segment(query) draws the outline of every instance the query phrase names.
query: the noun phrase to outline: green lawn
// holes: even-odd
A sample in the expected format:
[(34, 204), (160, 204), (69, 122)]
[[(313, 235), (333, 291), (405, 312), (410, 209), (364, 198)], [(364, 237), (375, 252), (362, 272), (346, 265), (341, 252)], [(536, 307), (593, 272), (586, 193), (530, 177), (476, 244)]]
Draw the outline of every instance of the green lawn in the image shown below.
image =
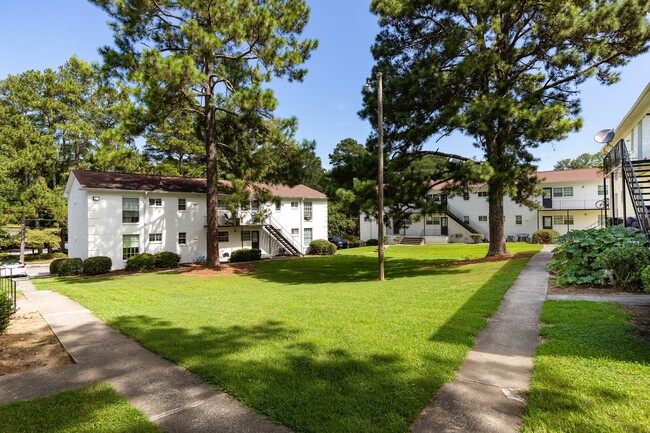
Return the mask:
[[(445, 245), (433, 244), (428, 244), (416, 247), (399, 245), (391, 246), (385, 250), (386, 257), (405, 258), (443, 262), (458, 261), (483, 257), (487, 254), (488, 248), (488, 243), (476, 244), (464, 244), (458, 243)], [(530, 244), (522, 242), (507, 243), (508, 250), (512, 253), (536, 253), (541, 249), (541, 245)], [(376, 257), (377, 246), (367, 247), (353, 248), (338, 250), (336, 255), (367, 255)]]
[(125, 399), (117, 395), (111, 386), (106, 384), (98, 384), (76, 390), (65, 392), (49, 397), (14, 403), (0, 406), (0, 432), (13, 433), (122, 433), (128, 432), (149, 433), (160, 433), (159, 429)]
[[(93, 279), (34, 279), (39, 288), (57, 290), (77, 300), (110, 324), (157, 353), (185, 367), (279, 423), (303, 432), (405, 432), (443, 384), (451, 380), (486, 321), (496, 310), (504, 294), (517, 277), (528, 259), (441, 268), (434, 263), (484, 256), (485, 245), (444, 245), (420, 247), (396, 247), (387, 249), (386, 282), (376, 282), (376, 255), (362, 253), (329, 257), (259, 262), (256, 274), (221, 277), (199, 277), (180, 274), (151, 274)], [(540, 247), (527, 245), (534, 252)]]
[(619, 305), (580, 301), (547, 301), (544, 305), (542, 320), (545, 325), (541, 331), (545, 341), (537, 350), (529, 402), (524, 412), (524, 432), (650, 432), (650, 344), (632, 334), (633, 328), (627, 321), (628, 315)]

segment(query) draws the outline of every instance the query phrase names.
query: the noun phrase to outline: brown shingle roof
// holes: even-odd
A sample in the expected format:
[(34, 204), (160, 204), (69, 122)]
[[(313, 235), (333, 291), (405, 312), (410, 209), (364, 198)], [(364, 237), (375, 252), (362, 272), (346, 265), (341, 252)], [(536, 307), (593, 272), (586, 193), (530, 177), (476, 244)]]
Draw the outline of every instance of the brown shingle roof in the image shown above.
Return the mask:
[[(78, 170), (71, 171), (83, 188), (94, 189), (111, 189), (135, 191), (164, 192), (206, 193), (206, 178), (192, 178), (131, 174)], [(294, 187), (284, 185), (256, 184), (262, 188), (268, 189), (274, 196), (290, 198), (326, 198), (326, 195), (302, 184)], [(226, 186), (227, 181), (221, 181)]]
[(549, 171), (538, 171), (537, 175), (540, 179), (542, 183), (573, 182), (571, 181), (602, 180), (603, 174), (599, 168), (586, 168), (584, 169), (561, 170)]

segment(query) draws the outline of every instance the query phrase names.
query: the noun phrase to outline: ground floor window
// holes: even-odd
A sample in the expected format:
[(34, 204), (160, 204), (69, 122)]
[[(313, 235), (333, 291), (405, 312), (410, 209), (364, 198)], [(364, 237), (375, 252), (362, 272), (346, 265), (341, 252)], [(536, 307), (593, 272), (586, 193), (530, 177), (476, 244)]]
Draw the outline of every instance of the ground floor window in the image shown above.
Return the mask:
[(311, 243), (313, 234), (312, 233), (312, 228), (304, 228), (304, 245), (308, 245)]
[(573, 225), (574, 223), (574, 216), (572, 215), (555, 215), (553, 220), (554, 224), (559, 225)]
[(241, 231), (241, 241), (250, 241), (251, 239), (251, 231), (247, 230), (248, 231)]
[(428, 215), (426, 217), (426, 225), (433, 225), (433, 217)]
[(139, 235), (123, 235), (123, 260), (127, 260), (131, 257), (139, 254)]
[(464, 215), (463, 218), (463, 220), (465, 224), (469, 224), (470, 220), (469, 216), (468, 215)]
[(186, 232), (179, 232), (178, 235), (178, 244), (181, 245), (186, 245), (187, 243), (187, 239)]
[(227, 231), (219, 231), (217, 237), (219, 242), (228, 242), (229, 240), (229, 232)]
[(441, 223), (441, 218), (439, 217), (433, 217), (433, 225), (440, 225)]

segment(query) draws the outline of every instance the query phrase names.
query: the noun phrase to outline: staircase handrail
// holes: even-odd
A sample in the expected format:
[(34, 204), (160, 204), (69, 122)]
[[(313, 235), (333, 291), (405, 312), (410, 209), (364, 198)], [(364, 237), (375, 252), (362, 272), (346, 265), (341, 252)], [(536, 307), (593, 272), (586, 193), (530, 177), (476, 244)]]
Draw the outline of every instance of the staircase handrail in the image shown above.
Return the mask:
[[(639, 197), (633, 199), (635, 211), (640, 228), (648, 240), (650, 219), (648, 212), (638, 181), (636, 174), (623, 139), (621, 139), (615, 147), (619, 149), (618, 151), (621, 157), (621, 163), (624, 168), (624, 171), (626, 182), (631, 194)], [(639, 207), (637, 200), (641, 201)], [(628, 175), (625, 171), (629, 171)]]
[(272, 215), (267, 218), (267, 222), (284, 237), (286, 241), (290, 243), (301, 255), (304, 254), (301, 244), (296, 242), (292, 234), (285, 229), (283, 225), (276, 220)]
[[(455, 208), (448, 203), (447, 204), (447, 208), (448, 212), (452, 214), (461, 221), (465, 221), (463, 219), (463, 214)], [(470, 222), (464, 222), (467, 226), (471, 227), (473, 230), (482, 235), (487, 239), (489, 237), (488, 235), (482, 228), (478, 227)]]
[(600, 219), (595, 222), (583, 228), (582, 230), (588, 230), (593, 229), (600, 228), (604, 227), (604, 220), (600, 220)]

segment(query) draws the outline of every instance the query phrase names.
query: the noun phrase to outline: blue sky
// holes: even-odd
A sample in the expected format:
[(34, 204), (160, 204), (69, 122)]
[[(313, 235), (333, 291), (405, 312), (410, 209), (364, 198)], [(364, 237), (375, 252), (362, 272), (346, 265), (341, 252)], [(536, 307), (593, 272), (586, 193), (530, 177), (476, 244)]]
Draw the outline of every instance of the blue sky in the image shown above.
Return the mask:
[[(305, 36), (320, 40), (320, 45), (307, 64), (309, 72), (304, 83), (273, 83), (279, 103), (278, 116), (296, 116), (299, 121), (298, 137), (317, 141), (317, 152), (324, 164), (328, 164), (328, 155), (339, 141), (348, 137), (364, 142), (370, 131), (369, 123), (359, 119), (356, 113), (361, 109), (361, 90), (373, 64), (370, 47), (378, 30), (377, 19), (368, 10), (368, 2), (357, 0), (307, 0), (312, 9), (312, 17)], [(73, 54), (87, 61), (99, 60), (97, 49), (112, 42), (112, 35), (106, 23), (107, 17), (100, 9), (83, 0), (2, 0), (0, 4), (0, 15), (3, 19), (0, 35), (0, 78), (32, 69), (56, 68)], [(583, 130), (558, 143), (541, 145), (534, 153), (540, 160), (539, 165), (542, 170), (550, 170), (557, 160), (574, 157), (583, 152), (595, 152), (600, 148), (593, 140), (594, 133), (603, 128), (614, 128), (627, 112), (650, 78), (650, 52), (635, 59), (623, 70), (621, 82), (607, 88), (592, 80), (581, 87), (584, 124)], [(472, 146), (470, 139), (457, 135), (426, 147), (463, 155), (480, 157), (479, 151)]]

